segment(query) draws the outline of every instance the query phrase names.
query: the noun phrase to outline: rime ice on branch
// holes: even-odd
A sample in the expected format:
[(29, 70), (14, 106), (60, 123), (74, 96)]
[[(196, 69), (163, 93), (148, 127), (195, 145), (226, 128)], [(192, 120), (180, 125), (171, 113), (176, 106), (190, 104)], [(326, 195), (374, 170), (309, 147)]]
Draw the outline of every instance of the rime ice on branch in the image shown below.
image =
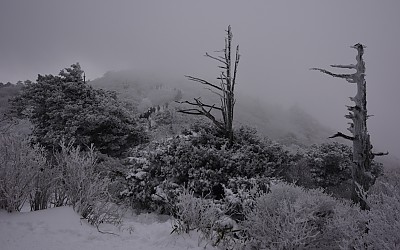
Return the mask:
[[(233, 142), (233, 119), (235, 100), (234, 95), (234, 91), (237, 75), (237, 70), (240, 58), (239, 51), (239, 46), (236, 47), (236, 52), (234, 62), (231, 57), (232, 51), (231, 43), (232, 43), (233, 36), (230, 25), (228, 26), (227, 35), (225, 39), (225, 48), (222, 50), (223, 56), (213, 56), (207, 53), (206, 56), (221, 63), (218, 67), (223, 70), (217, 79), (220, 81), (219, 86), (218, 85), (196, 77), (190, 76), (186, 76), (189, 80), (197, 82), (204, 85), (213, 93), (219, 96), (221, 101), (220, 106), (206, 104), (201, 101), (201, 98), (194, 98), (194, 101), (187, 101), (177, 102), (190, 105), (194, 108), (181, 109), (177, 111), (179, 112), (187, 114), (204, 116), (211, 120), (217, 128), (224, 132), (225, 136), (229, 139), (231, 146)], [(223, 121), (218, 120), (211, 112), (215, 110), (221, 112)]]
[(372, 179), (371, 170), (371, 161), (376, 156), (389, 154), (387, 153), (374, 153), (371, 151), (372, 147), (370, 140), (370, 135), (368, 134), (366, 122), (369, 116), (367, 113), (365, 70), (365, 63), (363, 59), (364, 50), (365, 46), (359, 43), (350, 47), (357, 50), (358, 54), (356, 55), (357, 64), (341, 65), (331, 65), (331, 67), (356, 70), (356, 72), (351, 74), (336, 74), (324, 69), (317, 68), (313, 68), (310, 70), (317, 70), (321, 72), (337, 78), (344, 78), (348, 83), (357, 83), (357, 93), (354, 97), (350, 97), (350, 100), (354, 102), (355, 106), (346, 106), (349, 112), (345, 117), (351, 120), (348, 130), (351, 132), (352, 136), (339, 132), (328, 138), (342, 137), (342, 138), (353, 141), (353, 160), (354, 164), (352, 169), (352, 173), (354, 185), (352, 199), (359, 204), (365, 209), (367, 208), (365, 201), (360, 197), (358, 188), (359, 184), (364, 190), (368, 190)]

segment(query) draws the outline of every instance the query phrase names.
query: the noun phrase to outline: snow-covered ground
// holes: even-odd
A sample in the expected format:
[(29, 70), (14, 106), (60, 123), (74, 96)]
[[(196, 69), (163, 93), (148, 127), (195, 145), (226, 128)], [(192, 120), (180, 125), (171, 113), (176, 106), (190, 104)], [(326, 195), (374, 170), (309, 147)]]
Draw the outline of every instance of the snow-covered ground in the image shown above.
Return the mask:
[(103, 232), (111, 232), (118, 235), (99, 232), (96, 228), (87, 223), (85, 220), (81, 220), (79, 215), (73, 211), (72, 207), (58, 207), (34, 212), (8, 213), (4, 210), (0, 210), (0, 249), (5, 250), (51, 250), (77, 250), (81, 249), (88, 250), (117, 250), (121, 249), (147, 250), (160, 249), (164, 250), (197, 249), (216, 249), (203, 240), (197, 232), (193, 232), (183, 235), (171, 234), (172, 228), (172, 223), (171, 219), (152, 214), (130, 215), (125, 218), (123, 223), (118, 228), (112, 225), (102, 224), (99, 229)]

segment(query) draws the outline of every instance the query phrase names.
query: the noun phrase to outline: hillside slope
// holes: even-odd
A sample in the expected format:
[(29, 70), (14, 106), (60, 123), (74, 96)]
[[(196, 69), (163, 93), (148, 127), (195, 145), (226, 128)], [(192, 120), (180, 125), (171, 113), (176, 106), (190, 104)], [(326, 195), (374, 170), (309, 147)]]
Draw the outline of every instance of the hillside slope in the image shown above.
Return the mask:
[[(235, 119), (236, 125), (245, 125), (254, 127), (263, 135), (287, 145), (296, 144), (301, 146), (316, 143), (326, 142), (328, 137), (335, 132), (323, 126), (314, 118), (305, 111), (298, 107), (284, 108), (240, 93), (236, 93)], [(201, 97), (204, 103), (219, 103), (218, 97), (198, 84), (184, 79), (174, 79), (141, 72), (127, 71), (122, 71), (118, 72), (108, 72), (102, 77), (89, 82), (93, 87), (116, 91), (121, 99), (130, 103), (137, 107), (139, 112), (144, 112), (147, 108), (167, 105), (170, 110), (174, 110), (181, 107), (173, 101), (182, 100), (190, 100), (194, 97)], [(183, 119), (186, 122), (196, 118), (191, 116)], [(180, 113), (175, 115), (181, 117)]]

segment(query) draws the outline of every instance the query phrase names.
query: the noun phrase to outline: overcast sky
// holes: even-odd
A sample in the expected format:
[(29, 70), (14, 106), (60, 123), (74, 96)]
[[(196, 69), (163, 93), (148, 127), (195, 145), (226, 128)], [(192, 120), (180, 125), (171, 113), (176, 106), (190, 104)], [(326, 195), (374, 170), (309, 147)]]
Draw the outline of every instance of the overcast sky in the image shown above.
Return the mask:
[(234, 43), (240, 44), (241, 59), (238, 80), (238, 91), (253, 93), (260, 98), (287, 106), (300, 105), (323, 124), (335, 130), (346, 132), (348, 119), (343, 118), (347, 111), (344, 105), (352, 104), (347, 98), (356, 94), (356, 87), (341, 79), (336, 79), (308, 69), (312, 67), (321, 67), (329, 69), (329, 64), (344, 64), (355, 63), (356, 51), (348, 47), (359, 42), (367, 46), (365, 57), (367, 73), (368, 112), (374, 115), (368, 123), (373, 145), (400, 157), (399, 143), (400, 139), (400, 84), (398, 75), (400, 71), (400, 1), (396, 0), (346, 0), (240, 1), (142, 0), (109, 1), (102, 0), (0, 0), (0, 81), (36, 80), (37, 74), (58, 74), (59, 70), (79, 61), (90, 80), (99, 77), (109, 70), (133, 69), (157, 72), (166, 76), (182, 77), (187, 74), (203, 77), (212, 80), (217, 74), (216, 64), (203, 56), (205, 52), (211, 52), (223, 48), (224, 31), (230, 23), (234, 34)]

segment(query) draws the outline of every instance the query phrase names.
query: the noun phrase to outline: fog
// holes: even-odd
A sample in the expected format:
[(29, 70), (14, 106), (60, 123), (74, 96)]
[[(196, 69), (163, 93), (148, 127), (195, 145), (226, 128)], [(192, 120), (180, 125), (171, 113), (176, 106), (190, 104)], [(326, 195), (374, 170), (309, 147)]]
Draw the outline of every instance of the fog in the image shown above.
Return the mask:
[(59, 70), (79, 61), (89, 79), (95, 79), (110, 70), (134, 69), (153, 73), (160, 76), (184, 78), (184, 75), (193, 75), (212, 80), (218, 75), (217, 64), (203, 55), (223, 48), (224, 31), (228, 25), (232, 26), (235, 44), (240, 44), (241, 61), (239, 66), (237, 91), (247, 93), (257, 98), (288, 107), (295, 105), (300, 106), (326, 126), (335, 130), (346, 132), (348, 120), (343, 117), (347, 112), (345, 105), (352, 104), (348, 98), (356, 94), (356, 86), (335, 78), (310, 70), (311, 66), (329, 69), (329, 64), (346, 64), (355, 63), (356, 51), (348, 47), (359, 42), (367, 46), (365, 53), (368, 109), (369, 113), (375, 115), (367, 122), (372, 142), (378, 149), (399, 157), (400, 125), (399, 111), (400, 103), (400, 85), (397, 75), (400, 70), (399, 58), (400, 32), (400, 1), (394, 0), (380, 1), (368, 0), (348, 1), (344, 0), (328, 1), (231, 1), (176, 1), (128, 0), (124, 1), (82, 0), (59, 1), (55, 0), (2, 0), (0, 4), (0, 82), (35, 79), (38, 74), (57, 74)]

